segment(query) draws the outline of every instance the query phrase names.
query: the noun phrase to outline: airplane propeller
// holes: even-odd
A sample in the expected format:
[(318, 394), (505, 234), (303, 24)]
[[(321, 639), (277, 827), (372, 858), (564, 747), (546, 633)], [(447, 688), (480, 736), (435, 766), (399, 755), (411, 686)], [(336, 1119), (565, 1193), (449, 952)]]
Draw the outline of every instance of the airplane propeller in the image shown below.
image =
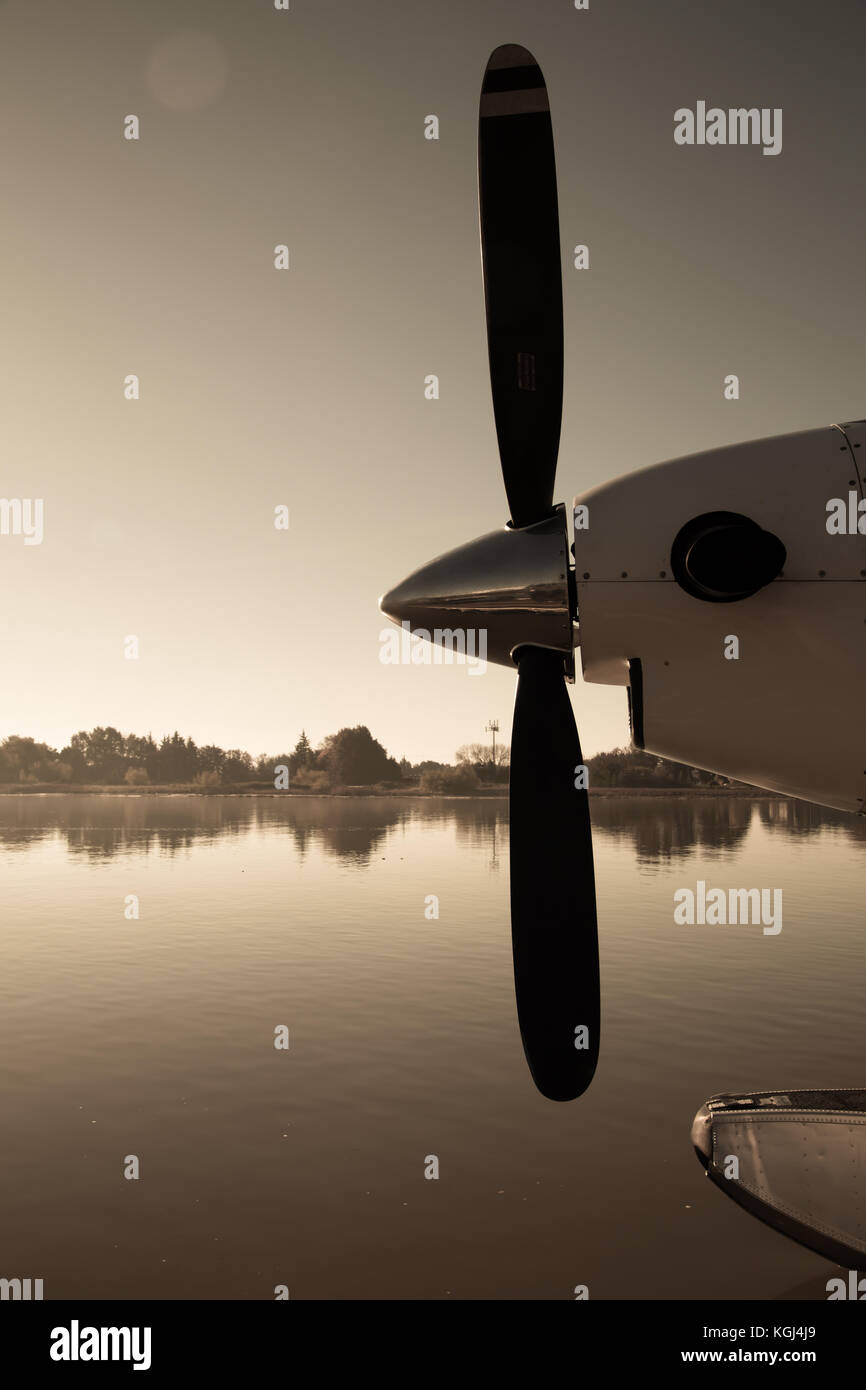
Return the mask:
[[(585, 1092), (596, 1069), (599, 1045), (599, 968), (591, 827), (579, 739), (564, 683), (574, 679), (574, 647), (579, 640), (583, 680), (627, 688), (633, 743), (647, 753), (854, 813), (866, 812), (860, 760), (852, 753), (848, 730), (858, 727), (863, 680), (862, 597), (865, 557), (853, 510), (866, 504), (858, 451), (866, 442), (866, 420), (713, 449), (636, 470), (583, 494), (571, 555), (565, 507), (553, 502), (562, 411), (563, 337), (561, 262), (554, 149), (547, 90), (539, 67), (528, 50), (510, 44), (493, 51), (484, 74), (479, 115), (480, 234), (493, 407), (510, 523), (428, 562), (382, 598), (381, 610), (415, 637), (448, 646), (484, 642), (484, 658), (517, 670), (510, 791), (512, 936), (520, 1030), (531, 1073), (544, 1096), (563, 1101)], [(735, 605), (737, 640), (749, 656), (719, 679), (721, 605)], [(826, 736), (803, 743), (800, 733), (825, 706), (831, 690), (833, 713)], [(833, 532), (842, 512), (848, 529)]]
[[(599, 975), (594, 872), (588, 794), (578, 773), (582, 760), (578, 734), (566, 688), (562, 656), (528, 644), (517, 650), (518, 682), (513, 722), (510, 780), (510, 847), (512, 934), (518, 1014), (526, 1058), (539, 1091), (553, 1100), (569, 1100), (586, 1090), (597, 1066), (599, 1038)], [(559, 222), (553, 136), (546, 85), (538, 64), (528, 50), (509, 44), (494, 51), (486, 69), (481, 94), (478, 149), (480, 226), (492, 395), (503, 477), (513, 528), (537, 523), (551, 514), (561, 422), (563, 381), (563, 328)]]
[(588, 797), (578, 734), (566, 688), (566, 676), (573, 673), (575, 601), (563, 505), (552, 505), (562, 412), (563, 330), (559, 227), (553, 139), (546, 86), (538, 65), (526, 49), (510, 44), (493, 51), (482, 82), (478, 146), (480, 230), (492, 396), (510, 525), (434, 560), (383, 597), (379, 606), (386, 615), (430, 639), (430, 626), (475, 618), (483, 625), (492, 659), (518, 669), (510, 767), (510, 862), (512, 937), (518, 1017), (525, 1054), (535, 1084), (546, 1097), (563, 1102), (583, 1094), (593, 1078), (599, 1051), (599, 970), (593, 858)]

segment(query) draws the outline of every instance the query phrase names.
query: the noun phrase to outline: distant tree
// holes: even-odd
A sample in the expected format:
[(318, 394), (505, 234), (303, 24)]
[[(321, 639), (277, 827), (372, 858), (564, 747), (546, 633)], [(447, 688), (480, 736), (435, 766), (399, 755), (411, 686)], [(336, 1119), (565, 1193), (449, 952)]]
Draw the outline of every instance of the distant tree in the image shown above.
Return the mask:
[(328, 771), (323, 767), (308, 766), (300, 769), (296, 774), (292, 774), (291, 785), (294, 790), (302, 790), (313, 793), (325, 793), (331, 788), (331, 779)]
[(0, 746), (0, 780), (8, 782), (14, 781), (31, 783), (60, 780), (61, 776), (59, 757), (56, 750), (29, 737), (13, 736), (5, 738)]
[(479, 776), (487, 782), (507, 782), (507, 771), (510, 761), (510, 747), (505, 744), (497, 744), (494, 763), (492, 745), (473, 743), (459, 747), (456, 753), (457, 766), (473, 767)]
[(472, 764), (465, 762), (455, 767), (443, 767), (437, 770), (429, 770), (423, 773), (420, 782), (420, 789), (425, 792), (447, 795), (471, 794), (479, 789), (479, 779)]
[(587, 758), (590, 787), (671, 787), (726, 786), (731, 785), (730, 779), (658, 757), (645, 751), (633, 748), (617, 748)]
[(176, 730), (172, 736), (163, 738), (158, 753), (159, 780), (169, 783), (183, 783), (192, 781), (198, 768), (197, 747), (192, 739), (185, 739)]
[(123, 756), (126, 763), (133, 766), (139, 766), (149, 771), (155, 771), (158, 750), (150, 734), (143, 737), (136, 735), (130, 734), (123, 737)]
[(316, 756), (305, 731), (303, 730), (288, 760), (289, 772), (295, 772), (301, 769), (313, 766), (316, 760)]
[(287, 767), (291, 776), (293, 770), (292, 765), (292, 754), (283, 752), (276, 754), (263, 754), (254, 760), (254, 774), (257, 780), (273, 783), (275, 779), (277, 767)]
[(124, 779), (125, 783), (131, 786), (142, 786), (148, 784), (150, 780), (147, 771), (144, 767), (137, 766), (127, 768)]
[(328, 770), (332, 785), (368, 785), (378, 782), (399, 780), (400, 774), (399, 766), (379, 742), (375, 740), (366, 726), (357, 726), (353, 728), (345, 728), (326, 738), (319, 760), (320, 764)]
[(97, 783), (110, 784), (122, 783), (125, 772), (125, 740), (123, 735), (112, 726), (99, 726), (88, 732), (84, 731), (74, 734), (70, 742), (72, 749), (80, 755), (83, 765), (83, 773), (86, 780)]
[(255, 768), (251, 756), (242, 750), (230, 750), (226, 752), (222, 770), (222, 782), (227, 783), (234, 783), (253, 780), (255, 773)]
[[(494, 762), (492, 745), (479, 743), (471, 743), (458, 748), (456, 755), (457, 764), (466, 763), (478, 766), (490, 765)], [(510, 749), (508, 745), (503, 743), (497, 743), (495, 751), (495, 767), (506, 766), (510, 763)]]
[(226, 755), (223, 749), (213, 745), (206, 745), (198, 749), (196, 762), (199, 772), (215, 774), (217, 783), (219, 781)]
[(60, 751), (60, 766), (69, 768), (69, 777), (62, 780), (71, 780), (77, 782), (86, 782), (86, 769), (84, 759), (79, 748), (75, 748), (70, 743)]

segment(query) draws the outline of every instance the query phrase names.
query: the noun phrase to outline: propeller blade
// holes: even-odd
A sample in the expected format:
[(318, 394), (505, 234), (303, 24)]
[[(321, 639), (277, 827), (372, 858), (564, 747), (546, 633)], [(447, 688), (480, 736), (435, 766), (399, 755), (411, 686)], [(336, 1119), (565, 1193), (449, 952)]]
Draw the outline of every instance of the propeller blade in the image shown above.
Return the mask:
[(548, 1099), (564, 1101), (576, 1098), (590, 1085), (598, 1061), (600, 1016), (598, 943), (593, 860), (588, 791), (575, 788), (576, 770), (582, 763), (579, 739), (564, 679), (562, 656), (542, 648), (524, 647), (518, 654), (518, 682), (512, 733), (510, 779), (510, 848), (512, 935), (518, 1015), (524, 1050), (536, 1086)]
[[(552, 510), (562, 411), (563, 341), (561, 262), (554, 149), (547, 91), (541, 71), (529, 50), (511, 44), (494, 50), (485, 72), (480, 103), (478, 160), (480, 227), (492, 396), (503, 476), (513, 527), (524, 528), (545, 518)], [(575, 770), (582, 762), (579, 739), (565, 685), (562, 655), (527, 645), (519, 652), (510, 777), (511, 907), (517, 1007), (524, 1049), (535, 1084), (547, 1098), (563, 1101), (577, 1098), (588, 1086), (596, 1068), (599, 1043), (599, 970), (592, 844), (587, 790), (575, 788)]]
[(513, 44), (497, 48), (490, 57), (483, 81), (480, 106), (478, 159), (481, 245), (493, 405), (504, 481), (513, 525), (520, 528), (543, 518), (551, 509), (561, 424), (563, 375), (563, 330), (560, 243), (553, 137), (546, 86), (540, 68), (528, 50)]

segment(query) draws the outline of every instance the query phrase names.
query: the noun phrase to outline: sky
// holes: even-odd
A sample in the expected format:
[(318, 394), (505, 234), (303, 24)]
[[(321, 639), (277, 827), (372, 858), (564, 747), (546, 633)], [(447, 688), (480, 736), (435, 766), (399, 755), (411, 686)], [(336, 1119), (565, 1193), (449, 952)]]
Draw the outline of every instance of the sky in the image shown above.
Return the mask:
[[(557, 501), (660, 459), (866, 415), (862, 93), (850, 65), (866, 39), (866, 9), (859, 0), (738, 0), (697, 6), (693, 0), (592, 0), (585, 12), (562, 0), (334, 0), (275, 10), (271, 0), (6, 0), (0, 4), (0, 165), (3, 171), (3, 320), (0, 329), (0, 496), (44, 500), (43, 543), (0, 535), (3, 680), (0, 735), (26, 734), (60, 748), (76, 730), (100, 724), (263, 752), (285, 751), (305, 728), (313, 744), (343, 725), (365, 724), (395, 757), (449, 759), (496, 718), (507, 741), (516, 681), (508, 669), (383, 665), (378, 597), (423, 562), (507, 521), (489, 390), (477, 218), (477, 101), (488, 54), (502, 42), (529, 46), (547, 78), (556, 146), (563, 255), (565, 390)], [(697, 104), (783, 109), (783, 148), (676, 146), (674, 112)], [(577, 682), (572, 694), (585, 754), (627, 742), (625, 691)], [(589, 245), (590, 269), (574, 270), (571, 249)], [(726, 374), (740, 376), (740, 400), (723, 398)], [(289, 246), (289, 270), (274, 269), (274, 247)], [(127, 115), (139, 116), (140, 139), (123, 138)], [(127, 375), (139, 376), (140, 399), (124, 399)], [(439, 376), (440, 399), (424, 399), (427, 375)], [(439, 116), (439, 140), (424, 139), (427, 115)], [(288, 507), (288, 530), (274, 528), (275, 507)]]

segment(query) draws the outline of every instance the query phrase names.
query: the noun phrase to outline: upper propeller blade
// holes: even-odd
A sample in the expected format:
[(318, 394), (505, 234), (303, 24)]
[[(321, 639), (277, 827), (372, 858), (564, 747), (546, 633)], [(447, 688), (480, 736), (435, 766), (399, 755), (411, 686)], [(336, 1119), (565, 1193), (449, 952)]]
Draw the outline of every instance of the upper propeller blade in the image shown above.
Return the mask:
[(562, 654), (527, 646), (518, 653), (519, 674), (512, 732), (510, 776), (510, 847), (512, 934), (518, 1014), (524, 1050), (536, 1086), (548, 1099), (564, 1101), (576, 1098), (590, 1085), (598, 1061), (600, 1017), (598, 945), (592, 843), (587, 789), (575, 787), (577, 768), (582, 765), (580, 743), (564, 679)]
[(513, 525), (519, 528), (544, 518), (552, 504), (561, 422), (563, 373), (563, 328), (559, 226), (553, 140), (547, 92), (540, 68), (530, 53), (518, 45), (505, 45), (493, 51), (485, 73), (480, 104), (478, 161), (481, 242), (492, 394), (503, 476)]

